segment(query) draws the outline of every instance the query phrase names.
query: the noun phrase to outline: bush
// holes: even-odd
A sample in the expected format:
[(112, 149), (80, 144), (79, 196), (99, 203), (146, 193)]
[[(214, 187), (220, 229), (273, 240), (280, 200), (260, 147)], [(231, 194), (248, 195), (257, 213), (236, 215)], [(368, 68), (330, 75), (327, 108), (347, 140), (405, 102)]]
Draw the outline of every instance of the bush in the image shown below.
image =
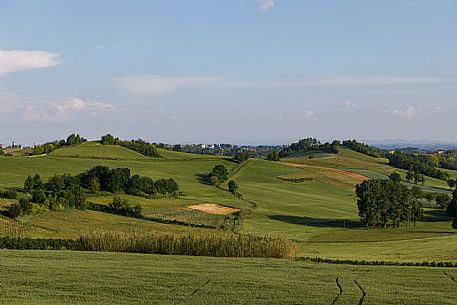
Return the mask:
[(4, 191), (0, 191), (0, 198), (7, 199), (17, 199), (17, 192), (13, 190), (2, 190)]

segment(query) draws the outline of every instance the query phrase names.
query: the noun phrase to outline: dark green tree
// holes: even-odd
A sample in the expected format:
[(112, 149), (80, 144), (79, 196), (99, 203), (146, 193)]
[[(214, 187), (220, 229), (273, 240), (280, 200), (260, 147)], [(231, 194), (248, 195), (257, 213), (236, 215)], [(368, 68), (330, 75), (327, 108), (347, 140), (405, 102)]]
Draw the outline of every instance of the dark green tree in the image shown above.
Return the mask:
[(218, 179), (220, 183), (221, 183), (225, 182), (228, 178), (228, 172), (227, 168), (223, 165), (216, 165), (213, 169), (209, 176), (216, 176)]
[(237, 184), (234, 180), (230, 180), (228, 184), (228, 188), (231, 193), (236, 194), (238, 189), (239, 188)]
[(399, 173), (395, 172), (394, 172), (390, 174), (389, 179), (392, 181), (399, 183), (401, 182), (401, 177)]

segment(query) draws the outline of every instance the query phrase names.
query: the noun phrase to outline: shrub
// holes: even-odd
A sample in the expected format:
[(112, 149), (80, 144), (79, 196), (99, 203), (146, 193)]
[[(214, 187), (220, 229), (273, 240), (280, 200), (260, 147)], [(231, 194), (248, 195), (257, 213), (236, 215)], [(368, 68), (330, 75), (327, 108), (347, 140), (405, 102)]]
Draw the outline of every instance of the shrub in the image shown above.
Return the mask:
[(4, 191), (0, 191), (0, 198), (7, 199), (16, 199), (17, 197), (17, 192), (13, 190), (2, 190)]

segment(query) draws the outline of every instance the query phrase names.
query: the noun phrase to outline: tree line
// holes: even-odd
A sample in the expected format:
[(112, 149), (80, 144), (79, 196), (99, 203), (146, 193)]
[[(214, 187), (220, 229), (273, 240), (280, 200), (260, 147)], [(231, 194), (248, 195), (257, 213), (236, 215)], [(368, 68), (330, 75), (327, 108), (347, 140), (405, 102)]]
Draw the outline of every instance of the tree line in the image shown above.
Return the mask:
[(101, 143), (104, 145), (117, 145), (125, 147), (146, 156), (155, 158), (160, 157), (160, 155), (155, 144), (151, 143), (141, 139), (133, 140), (127, 141), (129, 140), (120, 140), (119, 138), (115, 137), (110, 134), (108, 134), (101, 137)]
[(79, 135), (80, 134), (74, 134), (74, 133), (69, 135), (66, 139), (51, 141), (53, 142), (48, 142), (43, 144), (34, 146), (33, 151), (29, 154), (32, 155), (37, 155), (48, 154), (54, 150), (59, 148), (68, 146), (77, 145), (79, 144), (87, 141), (88, 140), (84, 138)]
[[(290, 144), (289, 146), (283, 148), (279, 153), (279, 158), (283, 158), (295, 155), (306, 152), (313, 151), (319, 151), (331, 153), (338, 153), (339, 151), (340, 142), (335, 140), (331, 143), (325, 143), (323, 144), (318, 140), (314, 138), (306, 138), (298, 141), (298, 142)], [(271, 157), (273, 158), (277, 157), (272, 155)]]
[(383, 156), (383, 152), (378, 148), (362, 143), (358, 142), (355, 140), (346, 140), (342, 142), (342, 145), (350, 149), (363, 154), (377, 158), (381, 157)]
[(425, 175), (431, 177), (446, 181), (450, 178), (449, 174), (437, 168), (439, 164), (438, 160), (435, 156), (429, 155), (418, 155), (405, 153), (397, 151), (392, 154), (388, 154), (389, 165), (399, 168)]

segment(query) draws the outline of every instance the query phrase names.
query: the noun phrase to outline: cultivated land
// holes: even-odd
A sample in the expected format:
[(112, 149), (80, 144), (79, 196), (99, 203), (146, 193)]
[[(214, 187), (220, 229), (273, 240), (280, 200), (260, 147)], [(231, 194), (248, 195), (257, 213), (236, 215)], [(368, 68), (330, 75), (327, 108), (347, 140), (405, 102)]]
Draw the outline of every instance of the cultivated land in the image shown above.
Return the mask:
[[(385, 159), (377, 159), (343, 148), (340, 153), (289, 158), (276, 162), (252, 159), (240, 165), (222, 157), (196, 155), (160, 150), (162, 158), (149, 158), (122, 147), (89, 142), (74, 147), (59, 149), (47, 156), (33, 157), (0, 157), (0, 188), (21, 189), (27, 175), (39, 173), (45, 180), (55, 174), (77, 174), (97, 165), (105, 165), (112, 168), (129, 167), (132, 173), (157, 178), (172, 178), (179, 183), (182, 195), (175, 198), (149, 199), (125, 195), (120, 197), (141, 205), (145, 217), (194, 225), (219, 226), (226, 216), (188, 208), (195, 205), (214, 204), (250, 212), (243, 220), (240, 232), (259, 236), (281, 235), (296, 241), (300, 247), (298, 256), (344, 259), (396, 261), (457, 261), (457, 236), (451, 228), (451, 219), (438, 209), (426, 209), (424, 220), (413, 226), (394, 229), (366, 230), (360, 227), (354, 190), (356, 184), (367, 178), (385, 178), (395, 170), (405, 177), (405, 171), (390, 167)], [(355, 279), (367, 294), (364, 302), (370, 304), (453, 304), (456, 283), (451, 278), (457, 275), (454, 269), (403, 267), (377, 267), (319, 264), (288, 260), (236, 259), (156, 256), (152, 255), (96, 253), (64, 251), (1, 251), (1, 277), (4, 290), (0, 304), (20, 304), (33, 297), (37, 304), (85, 303), (90, 304), (143, 304), (216, 304), (260, 303), (275, 304), (331, 304), (338, 294), (337, 276), (344, 291), (337, 303), (357, 304), (362, 296), (362, 290), (354, 283)], [(207, 234), (216, 230), (132, 218), (88, 210), (68, 210), (20, 216), (17, 222), (0, 218), (0, 232), (15, 232), (21, 236), (56, 238), (77, 238), (79, 234), (102, 230), (131, 231), (157, 231), (161, 232)], [(232, 179), (238, 183), (242, 199), (232, 196), (225, 183), (218, 188), (207, 184), (205, 177), (217, 163), (228, 167)], [(449, 192), (445, 182), (427, 177), (424, 190)], [(89, 202), (105, 205), (112, 201), (113, 195), (106, 194), (87, 198)], [(0, 210), (12, 203), (6, 200), (0, 202)], [(19, 287), (18, 282), (26, 282), (30, 290)], [(448, 171), (453, 177), (457, 177), (457, 171)], [(229, 230), (222, 234), (234, 234)]]
[(355, 266), (306, 263), (290, 260), (266, 259), (228, 259), (204, 257), (167, 256), (119, 253), (102, 253), (59, 251), (14, 251), (0, 250), (2, 261), (2, 296), (0, 304), (156, 304), (331, 304), (336, 300), (335, 304), (454, 304), (457, 297), (456, 283), (451, 279), (457, 276), (456, 269), (407, 267)]

